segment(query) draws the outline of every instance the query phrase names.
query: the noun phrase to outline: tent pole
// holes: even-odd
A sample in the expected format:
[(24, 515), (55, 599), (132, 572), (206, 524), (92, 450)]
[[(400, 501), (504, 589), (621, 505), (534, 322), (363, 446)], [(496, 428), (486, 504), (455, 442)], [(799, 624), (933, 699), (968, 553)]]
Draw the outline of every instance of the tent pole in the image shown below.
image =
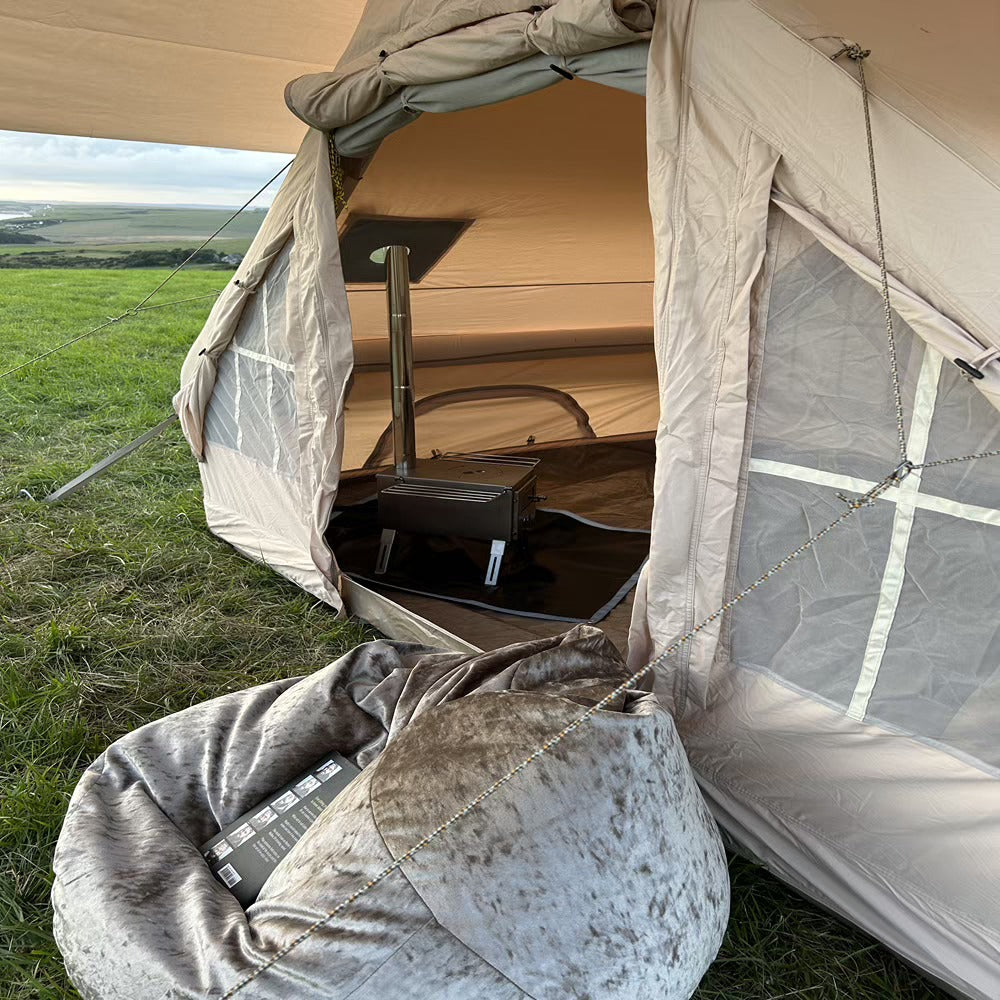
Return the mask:
[(57, 502), (69, 496), (100, 475), (145, 444), (162, 433), (179, 418), (173, 413), (164, 420), (132, 441), (97, 463), (83, 473), (45, 497), (45, 502)]

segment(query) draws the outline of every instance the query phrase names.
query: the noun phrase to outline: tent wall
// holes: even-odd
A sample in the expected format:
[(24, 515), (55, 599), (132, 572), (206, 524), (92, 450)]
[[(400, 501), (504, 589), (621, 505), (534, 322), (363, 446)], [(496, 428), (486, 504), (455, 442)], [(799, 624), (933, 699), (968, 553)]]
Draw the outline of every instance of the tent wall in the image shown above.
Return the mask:
[[(561, 352), (545, 358), (480, 363), (476, 365), (438, 365), (417, 367), (415, 381), (421, 401), (440, 393), (468, 390), (467, 397), (451, 402), (445, 399), (440, 407), (424, 414), (417, 410), (417, 455), (428, 456), (434, 452), (472, 452), (554, 442), (633, 435), (651, 432), (657, 422), (658, 402), (654, 358), (649, 350), (625, 354), (605, 352), (575, 356)], [(391, 411), (387, 397), (388, 371), (356, 373), (347, 409), (344, 469), (387, 464), (392, 460), (387, 440), (378, 463), (367, 461), (390, 425)], [(572, 401), (551, 392), (526, 392), (525, 386), (565, 393)], [(575, 403), (587, 418), (584, 426), (578, 410), (569, 408)]]
[[(801, 39), (758, 5), (742, 0), (675, 3), (661, 11), (653, 36), (647, 82), (651, 206), (657, 255), (655, 338), (662, 384), (651, 560), (635, 604), (630, 657), (642, 663), (844, 510), (836, 492), (859, 493), (898, 462), (884, 356), (868, 167), (859, 89), (851, 68), (829, 58), (842, 46), (835, 21)], [(991, 619), (997, 590), (989, 552), (998, 544), (994, 470), (983, 464), (946, 483), (926, 472), (825, 540), (666, 665), (657, 682), (680, 716), (682, 733), (708, 796), (732, 834), (790, 882), (860, 924), (957, 991), (981, 1000), (1000, 994), (996, 900), (1000, 895), (998, 788), (990, 727), (998, 699)], [(987, 252), (997, 244), (1000, 197), (996, 180), (947, 147), (945, 132), (893, 103), (893, 87), (876, 86), (873, 124), (913, 456), (960, 454), (997, 440), (997, 364), (974, 386), (959, 378), (949, 359), (983, 353), (1000, 325)]]
[(323, 537), (338, 482), (343, 444), (343, 408), (351, 366), (350, 320), (341, 272), (327, 140), (320, 132), (309, 133), (263, 225), (233, 279), (221, 295), (184, 363), (181, 389), (174, 401), (188, 440), (199, 459), (209, 528), (249, 557), (263, 561), (321, 599), (341, 608), (335, 563)]
[[(374, 215), (473, 219), (473, 223), (411, 293), (415, 347), (419, 360), (424, 338), (448, 339), (452, 347), (435, 355), (469, 356), (477, 338), (489, 336), (495, 353), (544, 346), (538, 339), (551, 336), (557, 346), (572, 346), (579, 337), (651, 345), (653, 254), (645, 180), (644, 102), (642, 98), (581, 80), (496, 105), (443, 115), (426, 115), (385, 141), (350, 200), (344, 226), (355, 216)], [(370, 342), (386, 343), (385, 293), (378, 284), (348, 288), (357, 351), (365, 352)]]
[[(645, 187), (644, 105), (637, 96), (577, 80), (499, 105), (443, 115), (427, 115), (385, 141), (350, 202), (346, 220), (367, 214), (474, 219), (473, 224), (411, 293), (418, 398), (448, 389), (515, 384), (546, 385), (569, 393), (586, 410), (599, 437), (652, 431), (657, 419), (656, 367), (652, 351), (652, 294), (653, 252)], [(573, 420), (548, 401), (511, 400), (461, 404), (417, 420), (420, 452), (506, 447), (575, 437)], [(348, 286), (356, 369), (347, 412), (347, 470), (361, 466), (390, 420), (384, 288), (375, 285)], [(594, 120), (600, 121), (600, 141), (595, 142)]]

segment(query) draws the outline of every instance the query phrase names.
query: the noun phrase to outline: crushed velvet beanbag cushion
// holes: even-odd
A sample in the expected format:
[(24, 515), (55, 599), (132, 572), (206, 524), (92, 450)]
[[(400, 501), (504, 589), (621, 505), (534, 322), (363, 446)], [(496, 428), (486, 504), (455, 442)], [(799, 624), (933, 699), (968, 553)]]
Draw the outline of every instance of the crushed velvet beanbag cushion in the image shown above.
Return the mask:
[[(380, 641), (366, 644), (307, 678), (277, 682), (224, 696), (148, 725), (117, 741), (87, 770), (74, 794), (55, 854), (55, 934), (72, 980), (87, 1000), (218, 997), (627, 676), (616, 650), (596, 628), (580, 626), (565, 634), (475, 655), (444, 653), (413, 645)], [(719, 836), (694, 782), (671, 719), (651, 693), (638, 691), (593, 719), (237, 994), (247, 1000), (673, 1000), (690, 996), (720, 945), (728, 910), (728, 880)], [(197, 846), (332, 749), (365, 768), (280, 863), (247, 913), (212, 875)]]

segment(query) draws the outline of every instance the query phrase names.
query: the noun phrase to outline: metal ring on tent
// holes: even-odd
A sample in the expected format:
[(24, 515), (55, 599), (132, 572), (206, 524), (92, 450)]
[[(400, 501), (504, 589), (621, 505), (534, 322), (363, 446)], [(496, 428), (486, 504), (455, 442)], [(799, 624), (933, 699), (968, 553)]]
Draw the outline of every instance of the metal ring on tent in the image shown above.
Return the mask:
[[(597, 435), (590, 422), (589, 415), (569, 393), (551, 387), (525, 384), (486, 386), (448, 390), (426, 396), (416, 402), (414, 406), (414, 415), (419, 416), (444, 406), (461, 402), (517, 397), (537, 397), (550, 400), (565, 409), (575, 420), (581, 438), (597, 439)], [(363, 469), (374, 469), (388, 463), (391, 450), (392, 426), (391, 421), (379, 438), (373, 450), (362, 466)]]

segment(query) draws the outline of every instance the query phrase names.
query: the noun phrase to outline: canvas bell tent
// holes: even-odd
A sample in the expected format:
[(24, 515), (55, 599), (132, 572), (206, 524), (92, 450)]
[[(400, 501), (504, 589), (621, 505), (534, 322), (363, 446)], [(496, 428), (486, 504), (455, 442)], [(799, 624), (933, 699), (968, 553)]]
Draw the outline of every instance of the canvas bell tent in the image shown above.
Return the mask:
[[(468, 651), (562, 630), (565, 623), (387, 585), (373, 573), (347, 571), (338, 518), (374, 491), (376, 472), (392, 465), (385, 271), (366, 269), (372, 233), (409, 245), (418, 457), (454, 453), (537, 459), (545, 505), (625, 529), (650, 528), (649, 556), (637, 583), (600, 622), (636, 667), (657, 656), (848, 509), (852, 516), (659, 664), (656, 690), (672, 710), (709, 804), (733, 840), (807, 895), (855, 922), (962, 997), (1000, 997), (1000, 457), (949, 461), (1000, 449), (1000, 133), (999, 12), (986, 0), (963, 4), (721, 0), (401, 3), (284, 9), (282, 15), (254, 4), (226, 29), (194, 4), (162, 15), (124, 3), (90, 13), (106, 77), (13, 117), (12, 69), (0, 68), (0, 105), (6, 126), (120, 135), (280, 149), (296, 131), (296, 120), (275, 103), (279, 76), (289, 110), (310, 127), (257, 238), (187, 356), (175, 405), (200, 466), (211, 531), (336, 608), (365, 617), (390, 635)], [(126, 52), (165, 68), (188, 63), (197, 82), (234, 76), (247, 88), (238, 101), (215, 90), (201, 109), (164, 73), (140, 73), (146, 92), (110, 90), (139, 75)], [(37, 22), (7, 14), (21, 39), (54, 56), (55, 76), (74, 74), (61, 13)], [(891, 390), (879, 247), (883, 235), (900, 399)], [(880, 213), (875, 213), (860, 71), (867, 84)], [(198, 29), (241, 50), (200, 47)], [(854, 42), (872, 55), (852, 60)]]

